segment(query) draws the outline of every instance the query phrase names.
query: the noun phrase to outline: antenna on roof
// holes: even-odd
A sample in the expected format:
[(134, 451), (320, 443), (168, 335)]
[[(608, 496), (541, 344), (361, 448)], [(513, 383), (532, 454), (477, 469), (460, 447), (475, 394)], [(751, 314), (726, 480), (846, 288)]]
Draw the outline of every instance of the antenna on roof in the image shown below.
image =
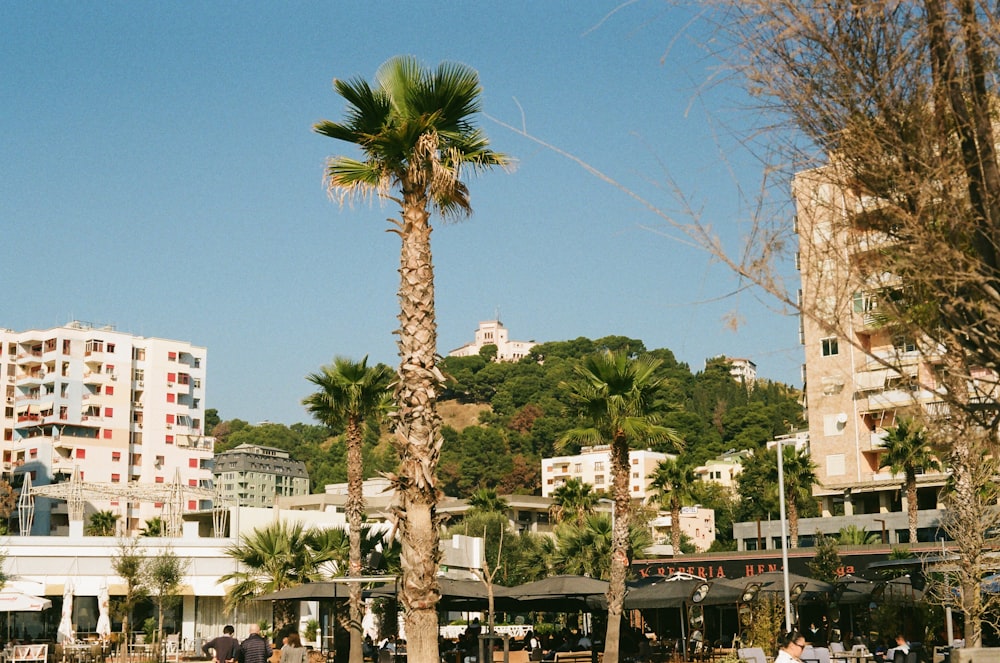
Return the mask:
[(495, 310), (495, 320), (499, 322), (501, 321), (500, 314), (500, 308), (498, 305)]

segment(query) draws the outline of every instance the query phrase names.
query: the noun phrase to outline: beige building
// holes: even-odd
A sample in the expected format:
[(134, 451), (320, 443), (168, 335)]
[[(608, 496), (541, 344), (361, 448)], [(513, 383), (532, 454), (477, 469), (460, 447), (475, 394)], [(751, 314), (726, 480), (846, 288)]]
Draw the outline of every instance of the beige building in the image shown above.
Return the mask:
[[(819, 495), (824, 516), (878, 514), (905, 511), (905, 496), (900, 492), (901, 477), (895, 477), (882, 465), (884, 436), (905, 408), (919, 408), (934, 415), (944, 411), (934, 377), (939, 355), (927, 351), (926, 343), (899, 333), (879, 313), (879, 304), (902, 295), (902, 285), (892, 274), (866, 274), (866, 258), (888, 242), (888, 236), (871, 228), (864, 209), (871, 210), (873, 203), (830, 185), (829, 167), (799, 173), (793, 184), (800, 249), (798, 258), (802, 287), (799, 297), (807, 314), (801, 317), (800, 339), (805, 348), (804, 378), (811, 454), (818, 468)], [(919, 475), (918, 501), (920, 510), (935, 511), (944, 474)], [(937, 512), (922, 515), (919, 538), (934, 539)], [(896, 530), (890, 538), (893, 543), (908, 538), (907, 531)]]
[(475, 333), (475, 341), (449, 352), (449, 356), (458, 357), (476, 356), (485, 345), (495, 345), (497, 348), (496, 361), (518, 361), (529, 354), (531, 348), (537, 345), (535, 341), (511, 341), (507, 329), (498, 318), (497, 320), (481, 321)]
[(305, 463), (292, 459), (289, 453), (280, 449), (258, 445), (242, 444), (234, 448), (216, 455), (213, 473), (219, 498), (225, 503), (244, 507), (272, 507), (277, 497), (309, 495), (310, 483)]
[[(552, 493), (569, 479), (577, 479), (593, 486), (595, 490), (611, 491), (610, 447), (606, 445), (591, 447), (584, 447), (579, 455), (542, 458), (542, 497), (551, 497)], [(649, 476), (661, 461), (675, 456), (647, 450), (629, 450), (630, 476), (630, 495), (635, 500), (644, 501), (651, 496)]]

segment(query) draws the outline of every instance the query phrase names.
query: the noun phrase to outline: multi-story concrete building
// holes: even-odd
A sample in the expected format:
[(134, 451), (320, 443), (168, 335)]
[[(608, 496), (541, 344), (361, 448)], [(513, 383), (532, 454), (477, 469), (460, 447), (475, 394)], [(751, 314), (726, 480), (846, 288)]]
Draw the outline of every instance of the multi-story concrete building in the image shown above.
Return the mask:
[(495, 345), (497, 348), (496, 361), (517, 361), (528, 355), (532, 347), (536, 345), (535, 341), (511, 341), (507, 329), (498, 318), (497, 320), (481, 321), (475, 333), (475, 341), (449, 352), (449, 356), (458, 357), (476, 356), (485, 345)]
[[(116, 331), (113, 327), (74, 322), (63, 327), (17, 332), (0, 328), (0, 366), (6, 403), (2, 419), (2, 469), (16, 486), (29, 476), (33, 487), (62, 483), (76, 474), (78, 481), (104, 483), (112, 495), (116, 485), (180, 483), (184, 486), (210, 488), (214, 440), (203, 435), (207, 349), (181, 341), (140, 337)], [(162, 504), (111, 499), (88, 501), (85, 510), (110, 510), (121, 515), (121, 526), (131, 531), (140, 528), (144, 521), (159, 515)], [(40, 500), (35, 506), (32, 534), (64, 532), (69, 522), (65, 503)], [(191, 499), (184, 506), (191, 511), (211, 507), (211, 500)]]
[(304, 462), (293, 460), (288, 452), (279, 449), (259, 445), (241, 444), (234, 448), (216, 455), (213, 473), (218, 494), (223, 501), (239, 506), (252, 507), (269, 507), (274, 505), (276, 497), (291, 497), (309, 494), (309, 476)]
[[(902, 284), (889, 273), (871, 274), (866, 259), (888, 243), (888, 236), (872, 228), (867, 215), (874, 202), (831, 185), (829, 166), (798, 174), (793, 185), (800, 245), (798, 260), (802, 285), (800, 298), (808, 314), (801, 317), (800, 338), (805, 348), (804, 375), (811, 455), (816, 464), (819, 485), (816, 491), (825, 516), (877, 514), (906, 511), (905, 497), (900, 490), (902, 479), (883, 466), (885, 430), (895, 425), (902, 410), (916, 407), (932, 415), (945, 410), (936, 391), (935, 366), (941, 357), (921, 351), (917, 340), (901, 333), (879, 313), (879, 303), (901, 296)], [(935, 537), (939, 493), (946, 475), (935, 473), (918, 476), (918, 503), (922, 511), (918, 538)], [(905, 528), (891, 533), (893, 543), (908, 538)]]
[(700, 481), (717, 483), (735, 492), (737, 485), (737, 478), (742, 470), (742, 461), (750, 452), (745, 450), (739, 451), (731, 450), (694, 468), (695, 475)]
[[(551, 497), (552, 493), (569, 479), (577, 479), (592, 486), (597, 490), (610, 491), (612, 482), (610, 456), (610, 446), (604, 446), (584, 447), (579, 455), (542, 458), (542, 497)], [(651, 496), (649, 476), (660, 462), (673, 456), (649, 450), (629, 450), (630, 478), (630, 493), (633, 500), (644, 501)]]

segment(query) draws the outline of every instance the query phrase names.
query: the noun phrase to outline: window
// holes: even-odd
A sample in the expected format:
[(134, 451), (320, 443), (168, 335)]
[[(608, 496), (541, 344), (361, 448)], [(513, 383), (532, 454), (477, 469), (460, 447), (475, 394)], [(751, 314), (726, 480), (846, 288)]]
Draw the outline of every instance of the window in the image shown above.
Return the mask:
[(111, 476), (111, 482), (114, 483), (119, 483), (120, 481), (120, 474), (116, 473), (112, 473)]
[(822, 338), (822, 356), (831, 356), (839, 354), (838, 340), (836, 337)]
[(175, 423), (175, 415), (173, 414), (166, 414), (166, 422), (167, 424), (171, 424)]
[(116, 345), (113, 343), (107, 343), (106, 348), (106, 352), (110, 353), (114, 353), (115, 351)]
[(144, 380), (144, 369), (135, 369), (133, 372), (133, 380), (140, 382)]
[(155, 477), (155, 483), (160, 484), (164, 483), (164, 477), (160, 476), (156, 476), (158, 477)]
[(598, 475), (596, 476), (595, 477), (595, 485), (603, 485), (604, 483), (604, 476), (602, 475)]
[(168, 351), (167, 356), (168, 360), (171, 361), (176, 361), (177, 357), (177, 353), (174, 351)]
[(166, 435), (165, 438), (165, 443), (168, 444), (174, 444), (174, 437), (171, 433), (171, 435)]
[(145, 361), (145, 349), (143, 348), (134, 347), (132, 353), (133, 360), (141, 361)]
[(897, 353), (911, 353), (916, 352), (916, 344), (914, 339), (904, 336), (897, 336), (893, 338), (893, 347)]
[(104, 390), (106, 395), (114, 395), (114, 386), (112, 385), (107, 385)]
[(199, 466), (199, 462), (197, 458), (189, 458), (189, 467), (192, 468), (198, 468)]
[(176, 382), (176, 373), (171, 372), (167, 372), (167, 382), (172, 384), (172, 383)]
[(62, 353), (65, 354), (70, 354), (71, 342), (70, 340), (66, 339), (67, 340), (63, 340), (62, 347)]
[(103, 429), (103, 438), (108, 440), (112, 439), (112, 430), (110, 429)]
[(189, 511), (193, 511), (197, 509), (197, 502), (194, 500), (189, 500), (188, 503), (188, 509)]
[(111, 460), (117, 462), (121, 460), (121, 452), (117, 451), (113, 451), (111, 455)]
[(167, 393), (166, 396), (166, 402), (169, 403), (175, 403), (176, 401), (176, 395), (173, 393)]
[(197, 487), (198, 485), (198, 480), (196, 479), (189, 479), (187, 484), (191, 487)]
[(104, 416), (109, 418), (113, 416), (113, 408), (109, 407), (108, 406), (105, 410)]
[(78, 459), (85, 459), (86, 455), (86, 449), (84, 448), (77, 448), (75, 453), (75, 457)]
[(604, 462), (602, 461), (596, 461), (594, 465), (594, 470), (595, 472), (599, 472), (604, 471)]
[(37, 454), (38, 452), (37, 448), (31, 448), (29, 452), (29, 457), (33, 459), (37, 458)]
[(637, 458), (632, 458), (631, 460), (631, 464), (633, 465), (637, 465), (639, 461), (639, 459)]

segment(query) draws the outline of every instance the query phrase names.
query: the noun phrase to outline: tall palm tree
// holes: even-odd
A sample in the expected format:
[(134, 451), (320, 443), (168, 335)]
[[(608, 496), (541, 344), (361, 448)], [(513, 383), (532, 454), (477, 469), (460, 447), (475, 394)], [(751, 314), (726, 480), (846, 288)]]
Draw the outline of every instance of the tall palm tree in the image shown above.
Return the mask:
[(880, 458), (880, 469), (887, 467), (895, 474), (902, 473), (904, 478), (902, 487), (907, 497), (907, 506), (909, 530), (909, 540), (911, 544), (917, 543), (918, 507), (916, 477), (918, 470), (938, 470), (941, 466), (932, 454), (927, 441), (924, 427), (912, 419), (903, 417), (896, 426), (888, 429), (883, 444), (884, 453)]
[(692, 490), (696, 477), (693, 466), (686, 462), (668, 458), (660, 462), (654, 471), (648, 476), (652, 480), (651, 486), (657, 493), (661, 505), (667, 507), (671, 515), (671, 540), (674, 557), (680, 553), (681, 537), (680, 521), (681, 506), (692, 497)]
[[(317, 391), (302, 400), (307, 410), (315, 418), (331, 428), (344, 430), (347, 453), (348, 493), (345, 508), (349, 529), (349, 576), (360, 576), (362, 572), (361, 528), (364, 511), (362, 448), (368, 419), (381, 420), (390, 412), (392, 398), (389, 387), (392, 377), (391, 369), (384, 365), (367, 366), (367, 355), (358, 363), (342, 357), (336, 357), (332, 365), (323, 366), (319, 372), (308, 375), (307, 380), (317, 387)], [(363, 663), (362, 602), (360, 583), (350, 583), (349, 588), (349, 603), (350, 663)]]
[(569, 478), (552, 492), (552, 505), (550, 510), (556, 523), (560, 523), (570, 518), (578, 525), (582, 525), (588, 515), (592, 514), (596, 505), (600, 499), (598, 494), (593, 491), (591, 485), (576, 478)]
[(657, 441), (669, 441), (678, 446), (682, 443), (674, 430), (657, 425), (653, 409), (660, 382), (655, 373), (662, 361), (646, 357), (632, 358), (624, 352), (608, 351), (586, 357), (577, 368), (578, 381), (561, 385), (568, 391), (572, 405), (585, 426), (567, 431), (557, 442), (562, 448), (571, 443), (598, 445), (610, 445), (610, 461), (614, 510), (608, 600), (608, 619), (604, 658), (605, 663), (618, 663), (622, 607), (625, 591), (625, 578), (629, 562), (629, 537), (632, 509), (629, 487), (629, 451), (630, 441), (645, 444)]
[[(323, 578), (322, 566), (336, 557), (336, 552), (327, 548), (315, 548), (316, 541), (327, 543), (331, 541), (331, 537), (317, 536), (305, 530), (301, 523), (290, 524), (277, 522), (260, 529), (256, 529), (241, 542), (226, 549), (226, 554), (239, 562), (239, 570), (223, 575), (219, 582), (235, 581), (226, 598), (227, 610), (233, 610), (254, 597)], [(291, 601), (275, 601), (275, 620), (280, 626), (288, 623), (294, 618), (294, 609)]]
[(109, 510), (102, 510), (92, 514), (88, 520), (85, 533), (90, 536), (115, 536), (117, 524), (120, 516)]
[[(790, 547), (798, 548), (798, 533), (799, 511), (800, 506), (809, 500), (814, 499), (812, 495), (812, 488), (816, 481), (816, 466), (806, 449), (797, 450), (792, 446), (782, 445), (783, 463), (783, 474), (785, 498), (789, 528)], [(773, 475), (773, 479), (776, 484), (778, 480), (777, 469), (777, 451), (775, 457)]]
[(313, 126), (317, 133), (359, 146), (363, 160), (342, 156), (329, 158), (326, 171), (329, 190), (341, 200), (377, 196), (399, 203), (401, 216), (392, 222), (401, 240), (398, 341), (400, 364), (395, 396), (397, 404), (395, 442), (401, 458), (400, 476), (394, 478), (398, 502), (396, 512), (402, 543), (403, 577), (399, 594), (405, 609), (409, 653), (418, 661), (438, 660), (437, 602), (440, 593), (436, 577), (440, 552), (436, 506), (439, 494), (435, 477), (441, 447), (440, 424), (436, 403), (444, 378), (436, 364), (437, 351), (430, 213), (435, 208), (445, 217), (471, 214), (467, 185), (461, 179), (463, 166), (478, 171), (509, 164), (509, 158), (490, 149), (487, 137), (472, 121), (480, 109), (481, 88), (476, 71), (459, 63), (443, 63), (433, 72), (410, 56), (396, 56), (378, 68), (374, 89), (364, 79), (334, 80), (334, 89), (349, 103), (344, 123), (322, 121)]

